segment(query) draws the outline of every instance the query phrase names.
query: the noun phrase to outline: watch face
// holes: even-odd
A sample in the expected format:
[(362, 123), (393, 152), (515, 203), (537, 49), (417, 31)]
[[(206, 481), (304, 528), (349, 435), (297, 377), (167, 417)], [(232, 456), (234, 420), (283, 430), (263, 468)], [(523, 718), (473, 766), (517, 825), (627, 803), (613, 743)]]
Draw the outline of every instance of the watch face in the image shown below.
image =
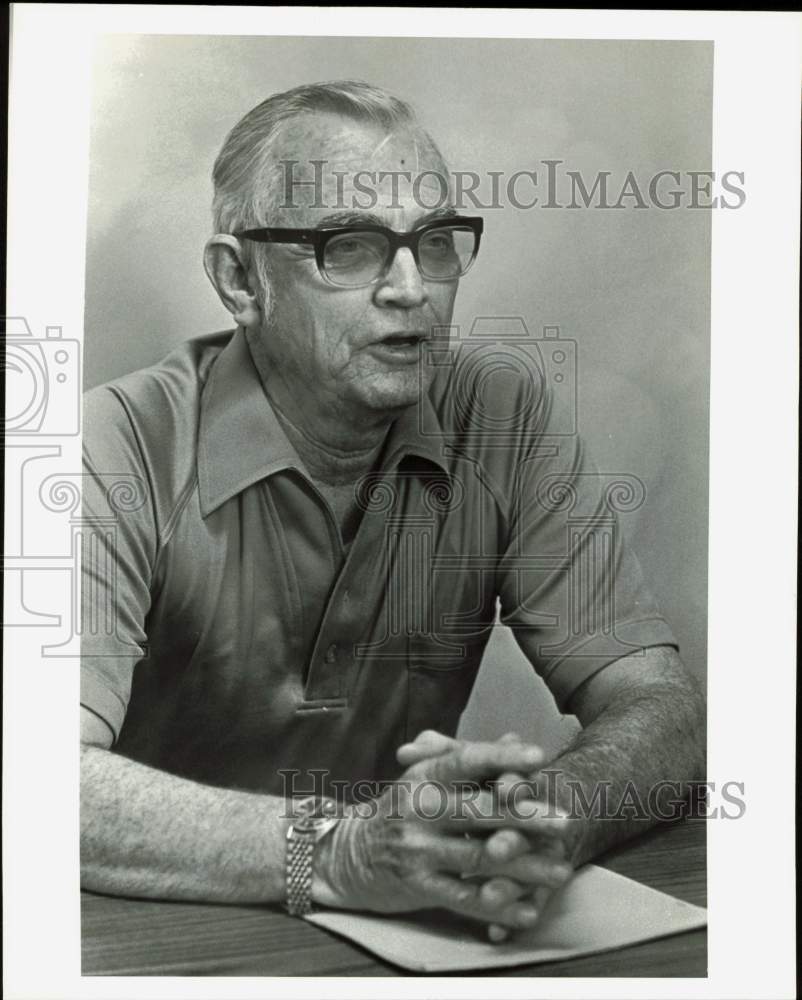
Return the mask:
[(337, 806), (333, 800), (311, 797), (293, 804), (293, 813), (297, 818), (292, 827), (298, 832), (305, 833), (324, 832), (330, 828), (337, 817)]
[(328, 829), (332, 825), (333, 817), (306, 817), (295, 824), (296, 830), (309, 833), (316, 832), (322, 832)]

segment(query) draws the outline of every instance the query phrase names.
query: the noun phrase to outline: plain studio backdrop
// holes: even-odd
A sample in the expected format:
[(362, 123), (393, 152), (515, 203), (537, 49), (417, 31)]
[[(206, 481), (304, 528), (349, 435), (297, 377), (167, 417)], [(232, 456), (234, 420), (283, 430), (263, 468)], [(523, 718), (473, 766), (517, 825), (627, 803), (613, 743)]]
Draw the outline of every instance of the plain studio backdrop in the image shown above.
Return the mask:
[[(83, 380), (86, 389), (157, 360), (185, 339), (233, 326), (202, 271), (202, 249), (211, 231), (211, 166), (225, 136), (244, 113), (272, 93), (313, 81), (356, 78), (378, 85), (413, 103), (454, 170), (503, 171), (535, 170), (545, 185), (543, 159), (563, 160), (562, 170), (580, 170), (589, 190), (598, 171), (610, 171), (613, 203), (628, 170), (635, 174), (643, 190), (658, 171), (706, 171), (711, 163), (713, 46), (708, 42), (166, 36), (115, 36), (102, 38), (95, 55)], [(646, 503), (620, 520), (666, 617), (675, 629), (685, 661), (704, 681), (706, 658), (710, 210), (635, 208), (631, 198), (624, 209), (517, 209), (507, 206), (482, 212), (487, 230), (476, 266), (461, 284), (454, 321), (467, 331), (476, 316), (521, 316), (534, 334), (551, 324), (576, 343), (579, 426), (601, 471), (637, 475), (647, 487)], [(554, 750), (577, 729), (573, 717), (562, 717), (506, 629), (497, 628), (463, 721), (463, 733), (490, 738), (512, 728)], [(527, 202), (534, 192), (522, 181), (518, 197)], [(486, 203), (489, 186), (483, 182), (478, 194)], [(271, 13), (265, 9), (265, 33), (270, 31)]]

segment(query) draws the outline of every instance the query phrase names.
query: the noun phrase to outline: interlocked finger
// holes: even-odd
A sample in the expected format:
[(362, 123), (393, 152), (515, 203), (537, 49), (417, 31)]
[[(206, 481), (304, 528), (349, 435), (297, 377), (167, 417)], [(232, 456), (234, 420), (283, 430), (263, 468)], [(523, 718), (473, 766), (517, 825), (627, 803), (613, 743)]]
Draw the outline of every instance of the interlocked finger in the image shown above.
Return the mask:
[(487, 880), (479, 886), (479, 898), (485, 906), (498, 910), (519, 899), (527, 893), (527, 888), (513, 879), (497, 876)]
[(491, 743), (469, 742), (456, 742), (452, 748), (444, 753), (421, 761), (408, 770), (408, 775), (449, 785), (455, 782), (493, 780), (502, 772), (530, 772), (543, 763), (545, 755), (538, 746), (498, 741)]
[[(423, 905), (443, 907), (461, 915), (485, 923), (520, 929), (533, 926), (539, 916), (532, 902), (520, 902), (516, 900), (500, 903), (492, 892), (489, 903), (482, 895), (483, 886), (439, 872), (418, 871), (408, 878), (408, 887), (418, 894)], [(501, 891), (498, 885), (495, 892)]]
[(514, 842), (514, 851), (509, 852), (503, 859), (493, 856), (487, 849), (488, 842), (475, 837), (447, 837), (419, 829), (415, 837), (414, 846), (420, 857), (425, 857), (427, 869), (469, 876), (503, 877), (517, 881), (526, 888), (534, 885), (561, 886), (570, 876), (573, 870), (566, 863), (532, 850), (525, 837)]
[(492, 830), (503, 828), (513, 829), (532, 837), (542, 836), (563, 838), (571, 825), (571, 819), (567, 814), (545, 803), (532, 800), (527, 800), (508, 807), (500, 804), (492, 791), (473, 787), (448, 793), (436, 783), (422, 785), (415, 796), (424, 816), (455, 831), (489, 835)]

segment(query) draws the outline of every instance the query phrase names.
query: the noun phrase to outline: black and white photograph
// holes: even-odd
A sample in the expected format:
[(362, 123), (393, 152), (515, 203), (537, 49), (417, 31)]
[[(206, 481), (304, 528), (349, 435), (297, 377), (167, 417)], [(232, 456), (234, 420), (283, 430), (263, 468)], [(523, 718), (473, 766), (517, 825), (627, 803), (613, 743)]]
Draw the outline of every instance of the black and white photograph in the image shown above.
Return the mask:
[[(69, 779), (54, 795), (49, 836), (70, 829), (48, 864), (64, 878), (69, 978), (55, 968), (31, 992), (18, 972), (13, 996), (387, 996), (410, 975), (478, 996), (486, 978), (551, 982), (555, 996), (793, 996), (793, 896), (760, 916), (765, 865), (752, 853), (770, 837), (793, 866), (793, 796), (768, 761), (793, 765), (794, 223), (765, 250), (777, 250), (781, 265), (722, 281), (722, 255), (747, 243), (741, 228), (798, 216), (799, 40), (776, 50), (777, 73), (749, 83), (783, 96), (767, 127), (789, 141), (772, 160), (777, 182), (766, 197), (769, 134), (724, 134), (738, 100), (723, 103), (740, 36), (693, 30), (700, 15), (644, 14), (616, 33), (613, 11), (492, 29), (495, 13), (388, 9), (154, 8), (155, 20), (126, 4), (84, 9), (74, 119), (61, 121), (43, 98), (15, 119), (53, 5), (13, 4), (6, 472), (5, 649), (12, 648), (19, 719), (58, 715), (65, 734), (52, 737)], [(753, 932), (777, 923), (775, 940), (738, 977), (725, 898), (741, 898)], [(23, 155), (36, 144), (37, 107), (72, 139), (22, 176)], [(39, 224), (63, 154), (64, 236)], [(45, 904), (48, 880), (20, 907), (19, 941)], [(799, 16), (765, 14), (756, 27), (773, 39)], [(755, 371), (775, 341), (774, 390)], [(70, 256), (46, 295), (34, 303), (35, 289)], [(26, 762), (34, 775), (51, 766), (42, 747)]]

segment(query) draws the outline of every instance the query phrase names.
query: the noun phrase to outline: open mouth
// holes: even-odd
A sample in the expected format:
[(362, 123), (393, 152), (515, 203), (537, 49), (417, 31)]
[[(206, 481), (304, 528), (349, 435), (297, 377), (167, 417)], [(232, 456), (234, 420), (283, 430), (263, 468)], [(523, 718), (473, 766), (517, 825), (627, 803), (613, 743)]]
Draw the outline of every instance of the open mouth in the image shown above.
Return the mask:
[(384, 338), (380, 341), (381, 344), (392, 347), (410, 347), (417, 346), (426, 336), (421, 333), (397, 333)]

